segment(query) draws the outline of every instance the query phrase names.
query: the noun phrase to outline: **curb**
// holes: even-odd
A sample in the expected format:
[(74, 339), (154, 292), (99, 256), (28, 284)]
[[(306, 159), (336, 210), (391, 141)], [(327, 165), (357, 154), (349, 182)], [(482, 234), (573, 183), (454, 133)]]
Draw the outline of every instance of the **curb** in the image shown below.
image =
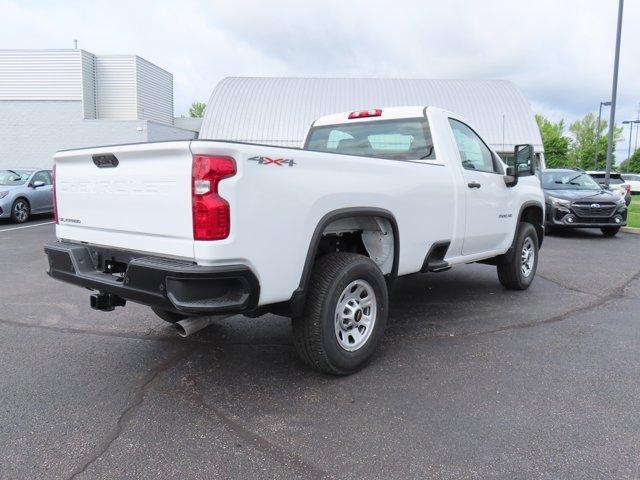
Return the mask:
[(627, 227), (623, 227), (622, 226), (621, 231), (628, 233), (636, 234), (640, 234), (640, 228)]

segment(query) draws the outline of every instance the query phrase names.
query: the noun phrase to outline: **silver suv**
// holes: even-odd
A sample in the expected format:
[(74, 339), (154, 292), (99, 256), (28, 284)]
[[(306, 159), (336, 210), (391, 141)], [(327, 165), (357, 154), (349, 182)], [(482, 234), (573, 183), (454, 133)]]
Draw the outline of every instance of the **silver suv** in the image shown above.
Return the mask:
[(53, 213), (53, 192), (52, 171), (46, 170), (6, 169), (8, 170), (0, 170), (0, 218), (11, 218), (14, 222), (23, 223), (30, 218), (32, 214)]

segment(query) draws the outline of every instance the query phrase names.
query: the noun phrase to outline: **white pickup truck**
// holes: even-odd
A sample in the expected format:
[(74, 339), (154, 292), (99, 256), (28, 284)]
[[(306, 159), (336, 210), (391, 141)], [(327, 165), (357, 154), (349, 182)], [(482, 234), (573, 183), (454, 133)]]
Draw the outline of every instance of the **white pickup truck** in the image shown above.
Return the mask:
[(455, 265), (478, 262), (497, 266), (499, 281), (508, 289), (525, 290), (534, 278), (544, 231), (544, 197), (534, 172), (533, 149), (530, 145), (515, 146), (515, 165), (507, 166), (459, 115), (433, 107), (403, 107), (349, 112), (322, 117), (311, 125), (302, 149), (204, 139), (101, 147), (58, 152), (55, 157), (56, 242), (45, 246), (51, 277), (96, 291), (90, 300), (93, 308), (109, 311), (129, 300), (150, 306), (164, 320), (180, 324), (183, 331), (194, 331), (206, 315), (240, 313), (255, 317), (269, 312), (292, 317), (294, 344), (303, 360), (319, 371), (345, 375), (362, 367), (372, 355), (383, 334), (388, 315), (388, 289), (396, 277), (420, 272), (441, 271)]

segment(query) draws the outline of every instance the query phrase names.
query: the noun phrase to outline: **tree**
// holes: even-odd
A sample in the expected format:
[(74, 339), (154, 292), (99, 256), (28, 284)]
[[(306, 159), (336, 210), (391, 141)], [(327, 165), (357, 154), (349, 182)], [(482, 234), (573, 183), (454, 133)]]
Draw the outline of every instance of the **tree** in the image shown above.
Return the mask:
[[(602, 170), (606, 168), (607, 135), (608, 135), (607, 122), (602, 120), (600, 126), (600, 137), (596, 140), (597, 117), (592, 113), (588, 113), (580, 120), (576, 121), (570, 125), (569, 131), (573, 134), (574, 138), (570, 145), (569, 154), (569, 161), (572, 166), (576, 166), (586, 170), (592, 170), (595, 166), (597, 170)], [(616, 126), (614, 129), (614, 143), (613, 148), (615, 151), (615, 146), (622, 138), (622, 127)], [(597, 165), (594, 165), (595, 152), (596, 145), (598, 150)], [(613, 155), (612, 160), (612, 165), (615, 165), (615, 158)]]
[(197, 118), (201, 118), (203, 117), (206, 106), (207, 105), (203, 102), (197, 102), (197, 101), (192, 103), (188, 111), (189, 117)]
[(541, 115), (534, 115), (541, 133), (545, 155), (546, 164), (548, 168), (558, 168), (570, 166), (568, 152), (569, 154), (570, 139), (564, 136), (564, 120), (560, 120), (555, 124)]
[(636, 173), (640, 173), (640, 149), (636, 149), (629, 159), (623, 161), (620, 165), (620, 171), (625, 173), (629, 172)]

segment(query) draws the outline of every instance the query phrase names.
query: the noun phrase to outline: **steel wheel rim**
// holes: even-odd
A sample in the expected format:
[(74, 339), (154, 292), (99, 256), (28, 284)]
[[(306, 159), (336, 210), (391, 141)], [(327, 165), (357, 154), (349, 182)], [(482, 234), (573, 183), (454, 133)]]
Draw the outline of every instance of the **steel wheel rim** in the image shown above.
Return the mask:
[(17, 220), (21, 222), (26, 220), (28, 215), (28, 209), (26, 203), (25, 203), (21, 201), (21, 202), (16, 203), (14, 210), (14, 214)]
[(334, 325), (336, 338), (341, 348), (351, 352), (362, 348), (369, 339), (374, 328), (377, 316), (377, 301), (374, 289), (368, 282), (359, 279), (350, 283), (343, 291), (339, 297), (334, 316)]
[(535, 258), (535, 254), (533, 242), (529, 236), (524, 241), (521, 253), (521, 272), (524, 277), (528, 277), (531, 273), (533, 269)]

